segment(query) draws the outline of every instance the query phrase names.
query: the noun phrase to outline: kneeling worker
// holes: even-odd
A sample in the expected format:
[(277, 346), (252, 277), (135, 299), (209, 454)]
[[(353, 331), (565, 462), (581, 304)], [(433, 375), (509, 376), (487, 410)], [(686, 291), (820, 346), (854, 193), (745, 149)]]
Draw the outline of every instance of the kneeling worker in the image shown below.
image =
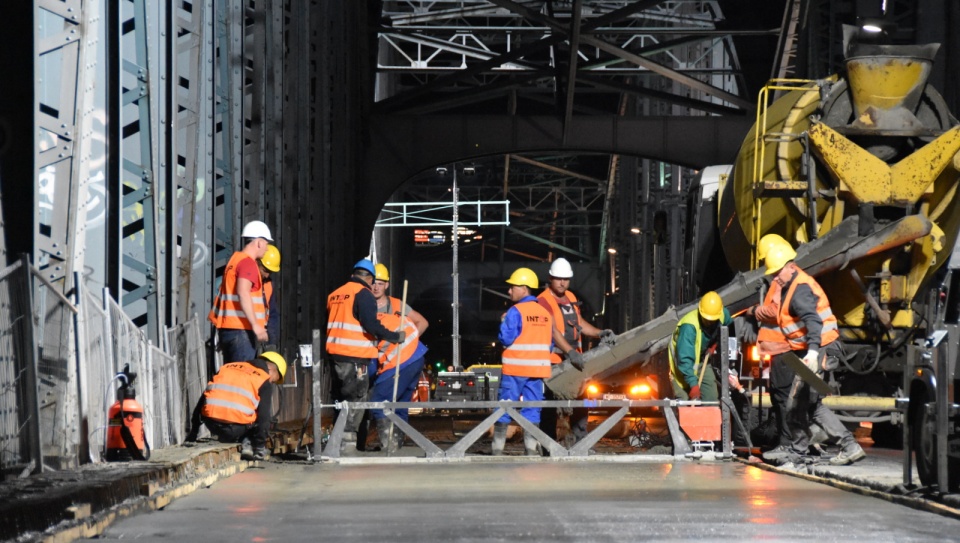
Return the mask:
[(201, 415), (204, 425), (223, 443), (244, 443), (244, 450), (248, 439), (252, 450), (243, 452), (245, 459), (262, 460), (267, 456), (266, 445), (271, 417), (273, 383), (282, 384), (287, 368), (284, 358), (276, 352), (266, 352), (249, 362), (234, 362), (223, 365), (207, 386), (202, 399)]
[(728, 326), (732, 321), (729, 311), (723, 306), (722, 300), (716, 292), (710, 291), (702, 297), (696, 310), (691, 311), (680, 319), (673, 335), (668, 353), (671, 381), (675, 398), (685, 400), (718, 401), (719, 395), (715, 374), (710, 368), (703, 367), (706, 363), (703, 356), (711, 346), (716, 345), (719, 339), (719, 326)]

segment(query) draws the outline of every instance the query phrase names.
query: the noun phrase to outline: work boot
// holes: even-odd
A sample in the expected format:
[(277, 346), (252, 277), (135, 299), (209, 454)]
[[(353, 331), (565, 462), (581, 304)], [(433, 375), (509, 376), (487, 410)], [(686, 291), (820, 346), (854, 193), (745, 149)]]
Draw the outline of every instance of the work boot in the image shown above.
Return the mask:
[(531, 434), (524, 433), (524, 440), (525, 456), (540, 456), (540, 445), (537, 439)]
[(777, 447), (761, 454), (764, 461), (778, 465), (790, 462), (796, 462), (800, 460), (801, 456), (798, 452), (794, 451), (790, 446), (784, 445), (780, 445)]
[(507, 433), (508, 423), (494, 423), (494, 431), (492, 445), (492, 456), (502, 456), (507, 437)]
[[(395, 442), (391, 443), (389, 438), (390, 426), (390, 420), (387, 418), (381, 418), (376, 420), (377, 431), (381, 445), (381, 450), (387, 451), (388, 454), (395, 453), (397, 449)], [(394, 431), (396, 434), (396, 427)]]
[(253, 456), (253, 451), (250, 440), (248, 438), (244, 438), (241, 443), (240, 452), (241, 450), (241, 458), (245, 460)]
[(342, 436), (340, 447), (340, 454), (351, 453), (355, 453), (357, 450), (357, 436), (356, 432), (344, 432)]
[(855, 441), (843, 447), (841, 451), (834, 457), (829, 460), (832, 465), (846, 465), (851, 464), (862, 459), (866, 456), (865, 452), (859, 444)]

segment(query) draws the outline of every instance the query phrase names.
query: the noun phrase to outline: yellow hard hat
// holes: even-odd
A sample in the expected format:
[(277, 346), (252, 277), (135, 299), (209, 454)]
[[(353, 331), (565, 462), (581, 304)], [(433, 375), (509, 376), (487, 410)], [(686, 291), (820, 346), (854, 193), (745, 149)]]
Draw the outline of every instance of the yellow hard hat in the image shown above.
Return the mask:
[(759, 260), (764, 260), (767, 254), (772, 247), (780, 244), (789, 246), (790, 244), (784, 238), (777, 234), (767, 234), (760, 238), (757, 247), (757, 253)]
[(723, 315), (724, 306), (721, 298), (714, 290), (704, 294), (699, 303), (698, 308), (700, 316), (707, 321), (716, 321), (721, 319)]
[(267, 247), (266, 251), (260, 261), (267, 270), (271, 272), (280, 272), (280, 264), (281, 258), (279, 250), (276, 246), (269, 244)]
[(539, 282), (535, 272), (528, 268), (523, 267), (515, 270), (506, 281), (508, 284), (526, 286), (531, 289), (535, 289), (539, 288)]
[(387, 268), (384, 264), (378, 263), (375, 266), (375, 280), (388, 281), (390, 280), (389, 272)]
[(765, 258), (766, 275), (771, 275), (778, 272), (789, 262), (795, 259), (797, 254), (789, 244), (778, 244), (770, 248)]
[(259, 355), (259, 357), (268, 360), (276, 365), (280, 374), (280, 378), (276, 384), (282, 384), (287, 370), (287, 364), (284, 358), (278, 352), (268, 351), (270, 352), (265, 352)]

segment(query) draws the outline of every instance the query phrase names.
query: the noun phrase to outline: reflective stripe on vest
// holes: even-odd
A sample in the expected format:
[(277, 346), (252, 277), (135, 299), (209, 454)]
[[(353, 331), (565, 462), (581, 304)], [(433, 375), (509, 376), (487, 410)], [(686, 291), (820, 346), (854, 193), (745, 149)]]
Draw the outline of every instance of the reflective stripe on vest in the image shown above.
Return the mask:
[(358, 293), (367, 287), (352, 281), (345, 284), (328, 296), (327, 307), (328, 317), (326, 347), (326, 351), (330, 354), (361, 358), (377, 358), (378, 354), (377, 343), (375, 337), (364, 330), (354, 314), (353, 308)]
[(839, 336), (838, 322), (830, 307), (828, 299), (820, 286), (813, 278), (803, 271), (798, 269), (797, 274), (791, 283), (786, 295), (783, 299), (778, 316), (780, 327), (783, 334), (793, 350), (803, 350), (807, 348), (807, 329), (801, 320), (789, 314), (790, 303), (797, 288), (800, 284), (806, 284), (817, 298), (817, 313), (823, 324), (821, 332), (821, 347), (826, 346), (836, 340)]
[(681, 327), (684, 325), (692, 325), (695, 329), (695, 348), (694, 373), (698, 374), (699, 372), (702, 335), (698, 312), (697, 308), (683, 316), (678, 322), (671, 339), (670, 347), (668, 351), (668, 357), (670, 374), (671, 380), (684, 390), (690, 389), (680, 378), (681, 374), (677, 369), (677, 362), (679, 357), (677, 351), (677, 343)]
[[(554, 319), (554, 326), (566, 340), (566, 323), (563, 312), (557, 299), (549, 289), (546, 289), (537, 297), (547, 302), (551, 309)], [(581, 337), (581, 333), (579, 327), (581, 320), (581, 315), (576, 296), (572, 292), (568, 291), (564, 294), (574, 309), (578, 325), (574, 330), (575, 341), (570, 345), (578, 352), (582, 352)], [(562, 362), (561, 355), (565, 353), (555, 344), (551, 354), (551, 363), (558, 364)]]
[[(415, 353), (419, 344), (419, 331), (409, 318), (404, 316), (403, 320), (406, 336), (402, 344), (399, 356), (401, 366), (410, 360), (411, 356)], [(379, 365), (378, 374), (396, 367), (398, 355), (396, 354), (397, 344), (382, 339), (379, 345)], [(400, 317), (392, 314), (380, 313), (378, 317), (385, 328), (393, 331), (398, 329), (400, 322)]]
[(251, 364), (244, 362), (232, 362), (224, 365), (208, 384), (204, 393), (205, 403), (202, 412), (204, 417), (228, 423), (241, 424), (250, 424), (256, 421), (256, 411), (259, 404), (259, 389), (269, 378), (269, 373)]
[[(240, 303), (240, 297), (236, 292), (237, 282), (236, 268), (245, 259), (254, 259), (242, 252), (235, 252), (230, 259), (225, 270), (218, 294), (208, 317), (215, 327), (223, 329), (237, 329), (252, 330), (253, 326), (247, 319)], [(254, 317), (262, 327), (266, 322), (266, 309), (263, 294), (263, 285), (262, 276), (260, 276), (260, 286), (250, 292)]]
[(514, 306), (520, 314), (521, 320), (521, 332), (511, 345), (505, 348), (502, 357), (502, 374), (522, 377), (543, 378), (549, 378), (551, 374), (550, 347), (552, 339), (552, 328), (551, 317), (547, 311), (535, 301), (520, 302)]

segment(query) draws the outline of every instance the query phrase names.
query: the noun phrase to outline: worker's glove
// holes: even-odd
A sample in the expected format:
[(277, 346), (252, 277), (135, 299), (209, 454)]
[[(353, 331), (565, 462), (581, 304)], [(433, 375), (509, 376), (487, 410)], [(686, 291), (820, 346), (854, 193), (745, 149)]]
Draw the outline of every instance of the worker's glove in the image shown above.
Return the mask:
[(807, 351), (807, 353), (802, 360), (807, 367), (809, 369), (816, 374), (820, 369), (819, 364), (819, 354), (817, 350), (811, 349)]
[(611, 344), (615, 343), (616, 339), (616, 335), (613, 330), (607, 329), (603, 329), (600, 334), (600, 338), (601, 342), (607, 344)]
[(583, 370), (585, 363), (582, 353), (579, 352), (573, 349), (571, 349), (566, 355), (567, 358), (574, 367), (579, 370)]
[(700, 386), (695, 385), (690, 388), (689, 395), (690, 400), (700, 400), (701, 396)]
[(395, 343), (402, 343), (404, 342), (406, 338), (406, 334), (405, 330), (402, 330), (396, 333), (398, 333), (398, 339)]

